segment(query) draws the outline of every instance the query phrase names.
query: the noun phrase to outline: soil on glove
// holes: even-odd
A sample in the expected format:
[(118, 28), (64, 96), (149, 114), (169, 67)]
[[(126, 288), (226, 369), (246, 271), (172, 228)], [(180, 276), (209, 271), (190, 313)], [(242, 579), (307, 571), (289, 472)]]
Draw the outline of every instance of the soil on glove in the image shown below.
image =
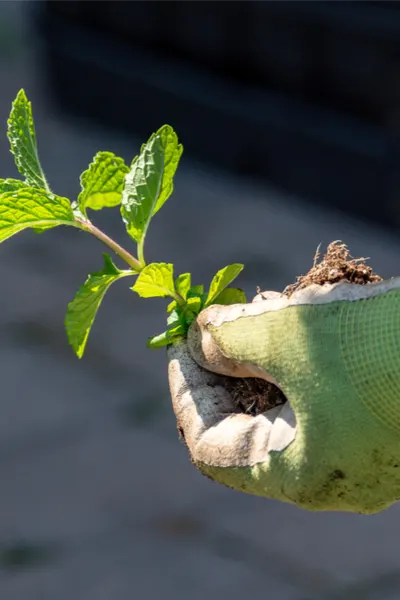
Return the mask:
[(226, 377), (224, 384), (227, 390), (231, 393), (233, 402), (236, 408), (241, 412), (254, 416), (264, 412), (276, 406), (286, 403), (286, 398), (280, 389), (273, 384), (259, 378), (238, 378)]
[[(321, 256), (318, 248), (314, 260), (313, 265), (308, 273), (297, 278), (296, 282), (286, 287), (282, 294), (290, 297), (295, 291), (306, 288), (312, 284), (323, 285), (327, 283), (332, 284), (342, 281), (347, 281), (356, 285), (362, 285), (374, 283), (383, 279), (375, 273), (371, 267), (365, 264), (366, 258), (360, 258), (356, 259), (352, 257), (346, 245), (336, 240), (328, 245), (325, 255)], [(287, 401), (281, 390), (274, 385), (259, 378), (226, 378), (226, 388), (231, 392), (234, 404), (240, 412), (255, 416)]]
[(373, 272), (373, 268), (365, 264), (366, 258), (353, 258), (345, 244), (335, 241), (328, 245), (326, 252), (322, 259), (318, 247), (314, 260), (313, 266), (307, 274), (299, 276), (296, 282), (286, 287), (283, 293), (289, 297), (296, 291), (307, 287), (313, 284), (322, 285), (328, 283), (333, 284), (342, 281), (347, 281), (354, 284), (363, 285), (377, 282), (383, 280), (380, 276)]

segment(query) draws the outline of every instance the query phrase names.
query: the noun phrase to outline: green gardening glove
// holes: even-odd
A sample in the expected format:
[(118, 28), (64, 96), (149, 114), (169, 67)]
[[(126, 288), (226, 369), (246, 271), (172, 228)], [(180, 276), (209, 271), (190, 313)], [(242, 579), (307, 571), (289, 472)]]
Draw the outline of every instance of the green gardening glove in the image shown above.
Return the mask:
[[(214, 305), (203, 311), (189, 331), (188, 340), (169, 347), (169, 380), (175, 415), (193, 461), (205, 475), (236, 490), (289, 502), (309, 510), (335, 510), (369, 513), (379, 512), (400, 499), (400, 278), (368, 285), (356, 285), (343, 282), (334, 285), (312, 286), (295, 292), (290, 298), (274, 292), (261, 294), (250, 304), (227, 306)], [(275, 383), (285, 394), (288, 402), (256, 416), (238, 413), (221, 375), (241, 377), (261, 377)]]

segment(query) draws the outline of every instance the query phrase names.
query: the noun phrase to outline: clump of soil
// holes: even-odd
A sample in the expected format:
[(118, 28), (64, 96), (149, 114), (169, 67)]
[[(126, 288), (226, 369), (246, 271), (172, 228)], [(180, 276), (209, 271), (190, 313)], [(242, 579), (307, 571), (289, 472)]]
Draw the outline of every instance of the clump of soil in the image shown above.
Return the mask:
[(372, 268), (365, 264), (366, 258), (362, 258), (354, 259), (345, 244), (335, 241), (328, 245), (325, 255), (321, 258), (320, 253), (318, 248), (314, 258), (313, 266), (307, 274), (299, 276), (296, 282), (286, 287), (283, 293), (289, 297), (296, 291), (307, 287), (313, 284), (322, 285), (328, 283), (332, 284), (342, 281), (347, 281), (354, 284), (363, 285), (373, 283), (382, 280), (380, 276), (374, 273)]
[[(328, 245), (325, 255), (321, 257), (318, 247), (314, 259), (313, 266), (307, 274), (299, 276), (296, 282), (286, 287), (282, 293), (289, 297), (296, 291), (307, 287), (313, 284), (322, 285), (327, 283), (332, 284), (342, 281), (347, 281), (353, 284), (362, 285), (374, 283), (383, 280), (380, 276), (373, 272), (372, 268), (365, 264), (366, 258), (360, 258), (356, 259), (352, 257), (346, 245), (337, 240)], [(226, 387), (231, 394), (235, 405), (241, 412), (255, 416), (272, 408), (286, 402), (286, 398), (281, 390), (274, 385), (264, 380), (257, 378), (228, 378), (225, 383)]]
[(253, 416), (257, 415), (286, 402), (286, 398), (280, 389), (273, 384), (259, 378), (240, 378), (226, 377), (224, 385), (231, 394), (234, 404), (239, 411)]

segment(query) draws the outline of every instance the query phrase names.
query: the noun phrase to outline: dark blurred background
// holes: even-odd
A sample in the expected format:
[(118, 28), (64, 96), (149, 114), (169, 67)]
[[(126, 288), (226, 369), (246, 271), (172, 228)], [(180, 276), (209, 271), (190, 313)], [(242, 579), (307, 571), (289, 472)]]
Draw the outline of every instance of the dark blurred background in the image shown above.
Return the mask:
[[(173, 261), (180, 272), (190, 270), (198, 282), (208, 281), (215, 271), (232, 261), (246, 264), (240, 283), (250, 298), (258, 286), (279, 291), (310, 267), (317, 246), (341, 238), (356, 256), (369, 256), (376, 271), (386, 278), (400, 273), (399, 125), (400, 11), (397, 2), (9, 2), (0, 3), (0, 121), (3, 125), (0, 146), (1, 177), (16, 176), (6, 137), (5, 125), (12, 101), (21, 86), (33, 102), (40, 156), (47, 176), (56, 191), (73, 199), (79, 191), (79, 176), (98, 150), (110, 150), (130, 161), (149, 134), (166, 122), (175, 127), (185, 148), (172, 199), (152, 223), (147, 245), (147, 259)], [(258, 597), (274, 600), (394, 600), (400, 598), (399, 505), (375, 516), (306, 513), (294, 507), (241, 494), (208, 481), (195, 470), (178, 438), (168, 396), (165, 353), (146, 350), (146, 337), (163, 330), (163, 301), (140, 301), (122, 282), (109, 292), (100, 310), (83, 361), (77, 361), (67, 344), (62, 322), (68, 302), (89, 272), (101, 267), (100, 244), (80, 232), (57, 229), (40, 236), (28, 231), (0, 246), (0, 374), (1, 378), (0, 461), (0, 600), (127, 600), (133, 598), (187, 600)], [(95, 219), (112, 237), (129, 244), (117, 211), (102, 211)]]
[[(59, 105), (68, 112), (92, 117), (103, 124), (145, 136), (163, 121), (174, 122), (184, 139), (191, 138), (190, 155), (236, 173), (271, 182), (319, 204), (336, 207), (389, 224), (399, 225), (397, 164), (400, 151), (400, 86), (399, 82), (400, 38), (400, 4), (391, 2), (98, 2), (96, 7), (90, 2), (48, 2), (39, 18), (40, 30), (46, 44), (46, 64)], [(74, 92), (77, 78), (85, 82), (78, 95)]]

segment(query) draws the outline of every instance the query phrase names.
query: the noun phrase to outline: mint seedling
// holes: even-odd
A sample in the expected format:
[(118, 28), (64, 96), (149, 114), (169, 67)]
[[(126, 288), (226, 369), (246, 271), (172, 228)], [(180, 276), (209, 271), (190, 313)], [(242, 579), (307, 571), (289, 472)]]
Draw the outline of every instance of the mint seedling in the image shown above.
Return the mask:
[[(88, 337), (98, 309), (110, 285), (124, 277), (137, 277), (131, 289), (143, 298), (164, 297), (172, 299), (167, 308), (167, 328), (165, 332), (148, 340), (148, 348), (160, 348), (186, 336), (189, 326), (202, 309), (213, 304), (230, 304), (246, 302), (244, 291), (227, 286), (241, 273), (244, 265), (234, 264), (223, 268), (215, 275), (207, 292), (202, 285), (192, 285), (191, 276), (188, 272), (175, 277), (173, 264), (163, 262), (146, 264), (144, 254), (144, 245), (151, 219), (162, 207), (173, 191), (173, 181), (183, 149), (172, 126), (164, 125), (142, 145), (139, 155), (133, 158), (129, 166), (119, 157), (110, 152), (98, 152), (89, 167), (80, 177), (81, 191), (75, 202), (54, 193), (47, 182), (39, 160), (32, 109), (23, 89), (14, 100), (8, 123), (8, 136), (17, 168), (24, 180), (0, 179), (0, 242), (29, 227), (38, 233), (60, 225), (70, 226), (92, 234), (128, 265), (124, 271), (117, 268), (108, 254), (104, 254), (104, 265), (102, 270), (90, 274), (68, 306), (65, 322), (68, 339), (79, 359), (83, 356)], [(93, 224), (87, 214), (89, 209), (93, 211), (120, 206), (120, 212), (128, 234), (137, 247), (137, 258)]]

